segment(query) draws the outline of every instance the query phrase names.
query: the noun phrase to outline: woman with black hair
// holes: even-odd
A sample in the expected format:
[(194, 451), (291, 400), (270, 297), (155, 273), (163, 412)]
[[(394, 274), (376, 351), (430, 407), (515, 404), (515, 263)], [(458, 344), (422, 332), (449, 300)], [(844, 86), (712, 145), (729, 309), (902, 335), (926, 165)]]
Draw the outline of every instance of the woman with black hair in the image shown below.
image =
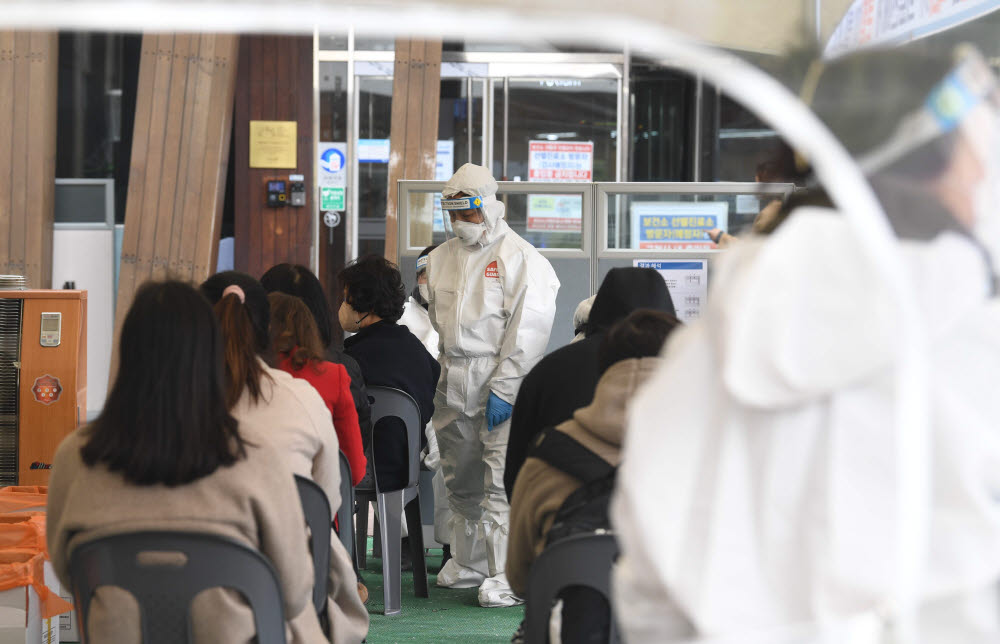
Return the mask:
[[(312, 479), (325, 491), (334, 512), (340, 505), (339, 443), (328, 409), (320, 396), (309, 382), (268, 366), (261, 357), (269, 352), (270, 305), (264, 287), (250, 275), (228, 270), (212, 276), (201, 285), (201, 291), (212, 302), (221, 325), (227, 374), (227, 402), (246, 436), (269, 446), (283, 456), (293, 472)], [(368, 616), (359, 598), (355, 575), (349, 556), (337, 537), (331, 532), (331, 573), (329, 577), (330, 598), (328, 605), (333, 643), (361, 642), (367, 634)]]
[[(441, 367), (408, 328), (396, 323), (402, 314), (406, 295), (400, 272), (396, 266), (382, 257), (370, 254), (345, 267), (337, 277), (344, 292), (344, 300), (338, 315), (342, 328), (355, 334), (345, 340), (345, 351), (359, 363), (367, 384), (397, 388), (411, 395), (420, 407), (421, 428), (429, 422), (434, 410), (433, 399)], [(373, 445), (379, 488), (383, 490), (399, 489), (406, 485), (408, 465), (406, 430), (397, 419), (390, 418), (382, 420), (374, 430)]]
[[(47, 540), (52, 562), (62, 584), (70, 586), (69, 563), (74, 547), (98, 536), (147, 530), (184, 530), (227, 536), (258, 550), (274, 564), (281, 588), (286, 619), (299, 625), (291, 642), (324, 642), (311, 600), (312, 566), (306, 543), (304, 520), (292, 474), (279, 454), (252, 438), (229, 412), (225, 397), (225, 378), (220, 333), (209, 303), (192, 287), (179, 282), (146, 283), (138, 291), (121, 329), (118, 374), (100, 416), (91, 424), (69, 435), (57, 449), (50, 482), (47, 515)], [(249, 642), (256, 635), (252, 612), (237, 593), (217, 588), (198, 596), (192, 606), (192, 626), (195, 642)], [(98, 588), (89, 612), (87, 640), (94, 642), (140, 642), (140, 616), (135, 600), (122, 589)]]
[(363, 444), (366, 450), (371, 441), (371, 413), (361, 369), (356, 360), (340, 348), (339, 331), (335, 327), (329, 304), (319, 279), (306, 266), (283, 263), (274, 266), (265, 273), (260, 280), (267, 293), (280, 292), (300, 298), (310, 310), (316, 324), (325, 353), (323, 357), (326, 361), (343, 365), (350, 379), (350, 388), (358, 418)]

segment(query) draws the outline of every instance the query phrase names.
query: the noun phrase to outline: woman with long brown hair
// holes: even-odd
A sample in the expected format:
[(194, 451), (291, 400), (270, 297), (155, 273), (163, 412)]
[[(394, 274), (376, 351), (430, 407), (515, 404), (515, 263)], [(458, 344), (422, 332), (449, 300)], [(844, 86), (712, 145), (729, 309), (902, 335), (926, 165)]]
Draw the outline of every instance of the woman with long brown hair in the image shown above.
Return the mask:
[[(312, 479), (325, 490), (333, 510), (340, 505), (339, 443), (329, 412), (316, 390), (307, 382), (278, 369), (269, 368), (262, 358), (269, 350), (270, 308), (266, 292), (257, 280), (243, 273), (227, 271), (212, 276), (201, 285), (201, 292), (212, 302), (222, 330), (227, 377), (227, 400), (231, 406), (231, 412), (248, 438), (262, 442), (282, 454), (292, 472)], [(336, 644), (362, 641), (367, 634), (368, 615), (358, 596), (354, 571), (347, 552), (332, 534), (328, 609), (331, 628), (330, 639)]]
[(273, 292), (268, 295), (271, 312), (270, 330), (271, 348), (274, 355), (274, 362), (278, 368), (310, 383), (317, 391), (330, 411), (341, 449), (347, 457), (351, 467), (352, 485), (357, 485), (364, 476), (366, 465), (358, 419), (350, 389), (351, 381), (344, 366), (323, 359), (323, 347), (317, 327), (310, 310), (301, 299), (281, 292)]
[[(100, 416), (93, 422), (67, 436), (56, 452), (49, 490), (47, 513), (47, 540), (53, 566), (62, 583), (70, 587), (69, 564), (74, 548), (98, 536), (149, 530), (184, 530), (223, 536), (259, 550), (273, 564), (281, 586), (285, 617), (294, 632), (290, 644), (318, 644), (324, 640), (311, 600), (312, 566), (306, 543), (304, 521), (292, 475), (281, 455), (251, 433), (226, 405), (222, 341), (210, 304), (191, 285), (169, 281), (141, 285), (125, 318), (119, 338), (119, 371)], [(191, 604), (191, 630), (195, 643), (256, 641), (252, 610), (237, 593), (219, 588), (200, 593)], [(129, 644), (141, 641), (141, 616), (134, 598), (120, 588), (97, 588), (87, 619), (87, 641)]]

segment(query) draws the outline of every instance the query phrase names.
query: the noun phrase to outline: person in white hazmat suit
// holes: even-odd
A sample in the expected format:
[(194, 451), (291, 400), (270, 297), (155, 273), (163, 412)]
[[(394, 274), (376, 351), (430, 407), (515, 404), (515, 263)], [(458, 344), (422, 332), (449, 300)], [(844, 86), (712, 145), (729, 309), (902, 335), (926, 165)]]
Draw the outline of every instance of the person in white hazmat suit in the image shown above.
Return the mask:
[(440, 337), (442, 375), (437, 386), (434, 421), (452, 516), (450, 543), (452, 557), (438, 574), (437, 585), (456, 588), (479, 586), (479, 601), (482, 606), (506, 606), (522, 603), (511, 591), (504, 572), (509, 528), (509, 505), (502, 485), (511, 411), (522, 379), (544, 354), (554, 319), (559, 282), (549, 262), (504, 222), (504, 205), (496, 199), (497, 184), (488, 168), (465, 163), (443, 188), (442, 208), (449, 213), (455, 237), (430, 253), (427, 263), (429, 316)]
[[(406, 326), (424, 345), (428, 351), (436, 360), (439, 356), (439, 336), (432, 326), (427, 310), (428, 289), (426, 268), (428, 254), (438, 246), (429, 246), (422, 251), (416, 260), (416, 273), (417, 285), (404, 304), (404, 311), (398, 323)], [(440, 463), (440, 456), (436, 433), (433, 428), (433, 422), (429, 422), (425, 430), (427, 441), (426, 452), (423, 457), (423, 463), (434, 472), (432, 481), (434, 500), (434, 539), (444, 547), (443, 564), (450, 558), (450, 524), (452, 515), (447, 500), (447, 495)]]
[[(930, 385), (925, 394), (930, 409), (929, 498), (925, 565), (911, 588), (918, 603), (913, 622), (896, 612), (900, 503), (897, 474), (902, 460), (894, 423), (901, 311), (880, 271), (863, 251), (854, 231), (834, 210), (800, 209), (766, 241), (751, 238), (727, 254), (717, 269), (706, 316), (674, 335), (665, 348), (665, 364), (633, 401), (611, 514), (622, 553), (613, 574), (614, 609), (629, 643), (689, 641), (776, 644), (889, 642), (902, 625), (917, 625), (921, 644), (1000, 642), (1000, 399), (995, 390), (1000, 367), (1000, 307), (994, 289), (1000, 234), (998, 105), (995, 79), (978, 54), (967, 51), (947, 76), (919, 58), (899, 69), (888, 61), (862, 60), (867, 67), (817, 95), (816, 110), (838, 103), (826, 120), (865, 170), (898, 236), (929, 339)], [(887, 132), (874, 132), (869, 124), (905, 92), (920, 92), (896, 111)], [(856, 118), (837, 124), (836, 109), (854, 110)], [(850, 72), (850, 59), (823, 73)]]

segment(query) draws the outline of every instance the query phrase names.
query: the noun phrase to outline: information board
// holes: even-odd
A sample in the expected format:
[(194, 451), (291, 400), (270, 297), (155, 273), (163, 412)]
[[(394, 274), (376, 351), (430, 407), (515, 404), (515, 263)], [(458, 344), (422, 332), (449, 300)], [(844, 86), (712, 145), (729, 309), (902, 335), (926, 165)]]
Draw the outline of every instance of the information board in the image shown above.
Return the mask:
[(583, 196), (579, 194), (530, 194), (528, 198), (528, 209), (526, 230), (534, 232), (559, 232), (580, 233), (582, 229)]
[(320, 142), (318, 146), (318, 182), (320, 187), (346, 187), (346, 143), (340, 142)]
[(593, 158), (594, 146), (592, 142), (529, 141), (529, 181), (548, 182), (591, 182), (593, 178)]
[(706, 249), (716, 247), (708, 236), (708, 231), (718, 228), (724, 231), (728, 231), (728, 202), (688, 202), (634, 201), (630, 205), (631, 231), (631, 248), (636, 249), (663, 250), (680, 249)]
[(683, 322), (689, 322), (699, 318), (706, 303), (708, 283), (707, 259), (661, 260), (648, 260), (634, 259), (633, 266), (641, 268), (651, 268), (659, 272), (664, 279), (671, 296), (677, 318)]
[(254, 168), (278, 168), (293, 169), (297, 167), (297, 121), (249, 121), (249, 167)]

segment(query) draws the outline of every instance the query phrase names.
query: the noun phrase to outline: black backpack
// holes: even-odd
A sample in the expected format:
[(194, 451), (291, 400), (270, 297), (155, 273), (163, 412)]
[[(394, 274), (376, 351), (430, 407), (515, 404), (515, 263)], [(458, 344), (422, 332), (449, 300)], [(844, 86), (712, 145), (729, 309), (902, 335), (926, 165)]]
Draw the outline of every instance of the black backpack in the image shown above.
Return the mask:
[(574, 534), (611, 530), (608, 508), (617, 469), (567, 434), (550, 427), (542, 432), (528, 456), (537, 458), (567, 474), (582, 481), (582, 485), (568, 496), (558, 510), (546, 539), (546, 546)]

